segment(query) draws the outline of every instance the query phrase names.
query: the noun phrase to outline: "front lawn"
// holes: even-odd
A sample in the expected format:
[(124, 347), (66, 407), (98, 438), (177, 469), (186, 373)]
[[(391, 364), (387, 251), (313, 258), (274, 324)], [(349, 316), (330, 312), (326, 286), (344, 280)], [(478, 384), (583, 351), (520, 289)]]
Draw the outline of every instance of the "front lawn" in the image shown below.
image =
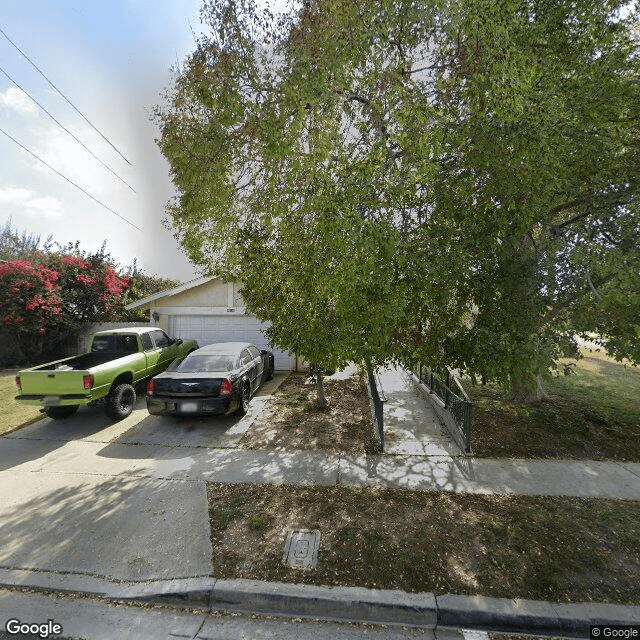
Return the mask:
[(640, 461), (640, 368), (620, 364), (597, 352), (584, 351), (585, 357), (576, 363), (574, 375), (557, 377), (543, 385), (549, 398), (529, 405), (505, 400), (503, 390), (493, 386), (472, 386), (466, 381), (465, 389), (474, 401), (472, 440), (472, 451), (475, 456), (487, 457), (609, 459), (624, 461)]
[[(417, 492), (406, 490), (363, 488), (208, 484), (208, 494), (211, 529), (213, 573), (220, 578), (240, 578), (314, 584), (421, 591), (570, 602), (587, 601), (640, 604), (640, 502), (616, 500)], [(321, 537), (317, 568), (306, 570), (293, 568), (283, 562), (284, 543), (289, 530), (299, 528), (320, 530)]]
[(19, 426), (31, 423), (41, 418), (43, 414), (41, 414), (38, 407), (20, 404), (14, 399), (18, 392), (15, 382), (15, 373), (0, 376), (0, 435)]

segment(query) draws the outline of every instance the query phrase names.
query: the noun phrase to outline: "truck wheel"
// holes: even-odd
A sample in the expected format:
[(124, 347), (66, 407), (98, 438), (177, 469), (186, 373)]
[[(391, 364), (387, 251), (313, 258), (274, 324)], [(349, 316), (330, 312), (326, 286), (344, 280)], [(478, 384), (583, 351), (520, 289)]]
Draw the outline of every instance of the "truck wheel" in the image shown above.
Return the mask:
[(64, 419), (69, 417), (76, 413), (79, 405), (69, 405), (65, 406), (49, 407), (45, 408), (45, 414), (49, 417), (53, 419)]
[(113, 388), (107, 398), (106, 411), (109, 416), (115, 419), (120, 420), (125, 418), (131, 414), (134, 405), (136, 401), (136, 393), (134, 387), (126, 382)]

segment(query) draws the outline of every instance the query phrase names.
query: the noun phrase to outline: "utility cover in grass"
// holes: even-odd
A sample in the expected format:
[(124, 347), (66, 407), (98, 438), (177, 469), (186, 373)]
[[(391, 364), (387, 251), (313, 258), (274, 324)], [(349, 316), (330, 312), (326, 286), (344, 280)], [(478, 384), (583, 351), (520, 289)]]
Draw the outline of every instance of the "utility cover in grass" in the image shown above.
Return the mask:
[(317, 563), (317, 558), (320, 540), (320, 530), (295, 529), (289, 532), (286, 540), (284, 554), (284, 561), (290, 565), (297, 568), (308, 569), (315, 567)]

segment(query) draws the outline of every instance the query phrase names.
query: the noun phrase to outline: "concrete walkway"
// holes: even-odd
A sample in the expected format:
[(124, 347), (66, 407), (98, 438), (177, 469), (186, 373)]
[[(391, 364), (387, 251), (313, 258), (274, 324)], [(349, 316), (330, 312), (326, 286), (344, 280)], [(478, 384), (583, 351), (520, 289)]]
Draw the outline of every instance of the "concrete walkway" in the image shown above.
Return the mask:
[(385, 453), (391, 455), (448, 456), (457, 456), (463, 454), (443, 425), (429, 402), (417, 393), (413, 382), (404, 370), (393, 367), (388, 367), (379, 371), (378, 375), (386, 400), (383, 411), (385, 439)]

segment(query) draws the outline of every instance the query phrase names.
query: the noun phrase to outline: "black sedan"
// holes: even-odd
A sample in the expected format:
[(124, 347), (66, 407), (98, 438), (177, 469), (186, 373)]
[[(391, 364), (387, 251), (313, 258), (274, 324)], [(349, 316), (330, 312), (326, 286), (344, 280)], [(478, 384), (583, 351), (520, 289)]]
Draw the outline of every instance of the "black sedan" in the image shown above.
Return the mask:
[(270, 351), (262, 350), (250, 343), (230, 342), (209, 345), (193, 351), (184, 358), (176, 360), (161, 374), (150, 380), (147, 386), (146, 402), (149, 413), (155, 415), (222, 415), (234, 412), (244, 415), (247, 411), (250, 399), (264, 381), (273, 378), (274, 356)]

